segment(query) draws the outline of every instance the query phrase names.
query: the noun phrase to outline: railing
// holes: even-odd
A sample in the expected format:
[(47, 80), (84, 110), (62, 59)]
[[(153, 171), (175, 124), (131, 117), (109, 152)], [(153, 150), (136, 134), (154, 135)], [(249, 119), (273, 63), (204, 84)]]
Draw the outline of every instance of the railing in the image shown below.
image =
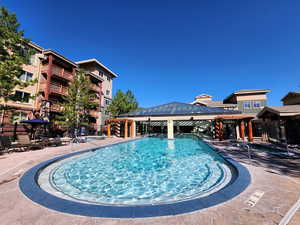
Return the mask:
[[(51, 71), (52, 73), (53, 74), (57, 76), (65, 79), (71, 81), (73, 80), (73, 74), (70, 72), (66, 70), (65, 69), (55, 65), (52, 65)], [(42, 68), (42, 72), (46, 73), (48, 71), (49, 67), (49, 65), (44, 65)]]
[(91, 89), (97, 92), (100, 92), (100, 87), (98, 85), (94, 84), (92, 84), (91, 87)]
[(50, 85), (50, 92), (53, 92), (58, 94), (65, 95), (67, 94), (67, 87), (65, 87), (65, 86), (52, 83)]

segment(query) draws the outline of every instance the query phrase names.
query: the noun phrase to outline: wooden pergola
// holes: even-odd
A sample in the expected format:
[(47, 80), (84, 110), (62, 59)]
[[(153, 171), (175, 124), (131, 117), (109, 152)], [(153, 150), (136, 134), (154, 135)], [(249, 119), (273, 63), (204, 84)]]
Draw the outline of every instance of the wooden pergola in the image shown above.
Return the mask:
[[(111, 136), (111, 125), (113, 124), (117, 124), (117, 126), (121, 127), (120, 124), (122, 122), (124, 122), (125, 126), (124, 127), (124, 138), (133, 137), (135, 137), (135, 123), (134, 121), (130, 119), (120, 118), (109, 118), (111, 119), (106, 119), (105, 122), (107, 125), (107, 136)], [(130, 129), (129, 136), (128, 134), (128, 126)]]
[(253, 141), (253, 137), (252, 120), (254, 117), (253, 115), (243, 114), (239, 114), (235, 115), (224, 115), (216, 117), (215, 121), (217, 122), (215, 124), (216, 136), (220, 141), (224, 140), (223, 133), (223, 121), (226, 120), (237, 120), (239, 135), (240, 133), (240, 138), (243, 140), (245, 140), (245, 131), (246, 125), (247, 123), (248, 131), (248, 141), (251, 142)]

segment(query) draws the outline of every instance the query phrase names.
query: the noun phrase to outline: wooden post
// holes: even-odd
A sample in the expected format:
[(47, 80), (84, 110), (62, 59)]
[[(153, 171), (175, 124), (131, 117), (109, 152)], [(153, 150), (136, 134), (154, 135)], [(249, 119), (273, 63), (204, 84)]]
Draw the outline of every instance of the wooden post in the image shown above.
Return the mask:
[(243, 119), (240, 124), (240, 136), (243, 141), (245, 137), (245, 125)]
[(48, 100), (49, 98), (50, 87), (51, 81), (52, 72), (53, 60), (53, 56), (51, 55), (49, 55), (48, 59), (48, 63), (47, 78), (46, 83), (45, 94), (44, 98), (45, 96), (45, 100)]
[(110, 121), (107, 126), (107, 136), (111, 136), (111, 126)]
[(136, 136), (135, 132), (136, 128), (135, 125), (135, 121), (132, 121), (131, 124), (131, 131), (130, 135), (131, 137), (135, 137)]
[(221, 121), (219, 121), (219, 141), (223, 141), (224, 140), (223, 133), (223, 122)]
[(128, 136), (128, 120), (125, 120), (125, 127), (124, 138), (127, 138)]
[(249, 142), (253, 142), (253, 135), (252, 122), (250, 119), (248, 122), (248, 140)]

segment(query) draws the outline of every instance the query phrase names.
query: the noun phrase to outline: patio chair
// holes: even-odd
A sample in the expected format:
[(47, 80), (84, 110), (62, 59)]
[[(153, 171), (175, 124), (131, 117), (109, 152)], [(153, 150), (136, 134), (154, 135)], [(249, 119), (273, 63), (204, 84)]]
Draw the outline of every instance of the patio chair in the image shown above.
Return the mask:
[(6, 150), (6, 152), (17, 151), (26, 151), (27, 147), (28, 146), (23, 146), (19, 144), (13, 144), (8, 136), (0, 136), (0, 147), (1, 145), (0, 149), (4, 151)]
[(61, 142), (60, 138), (55, 138), (49, 139), (48, 137), (44, 137), (43, 139), (42, 137), (42, 143), (43, 141), (44, 145), (49, 146), (58, 146), (62, 145), (62, 140)]
[(42, 141), (34, 142), (31, 141), (28, 135), (17, 135), (18, 143), (21, 145), (26, 146), (30, 149), (35, 148), (39, 148), (41, 149), (45, 147), (45, 142)]

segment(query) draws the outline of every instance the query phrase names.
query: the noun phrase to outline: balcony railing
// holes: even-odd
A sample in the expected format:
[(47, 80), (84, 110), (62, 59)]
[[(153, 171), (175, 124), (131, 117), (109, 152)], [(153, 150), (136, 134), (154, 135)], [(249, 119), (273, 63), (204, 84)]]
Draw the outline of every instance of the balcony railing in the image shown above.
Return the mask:
[(91, 87), (92, 90), (99, 93), (101, 89), (100, 88), (98, 85), (94, 84), (92, 84)]
[[(71, 81), (73, 80), (73, 75), (72, 73), (68, 71), (63, 68), (59, 67), (55, 65), (52, 65), (51, 71), (52, 73), (53, 74), (66, 80)], [(44, 65), (42, 68), (42, 73), (47, 73), (48, 69), (49, 69), (49, 65)]]
[[(50, 83), (49, 92), (52, 93), (58, 94), (61, 95), (66, 95), (68, 91), (66, 86), (55, 83)], [(42, 82), (40, 85), (40, 91), (45, 91), (47, 87), (47, 86), (46, 82)]]
[(64, 87), (66, 86), (51, 83), (50, 86), (50, 92), (56, 93), (57, 94), (66, 95), (67, 93), (67, 87)]

